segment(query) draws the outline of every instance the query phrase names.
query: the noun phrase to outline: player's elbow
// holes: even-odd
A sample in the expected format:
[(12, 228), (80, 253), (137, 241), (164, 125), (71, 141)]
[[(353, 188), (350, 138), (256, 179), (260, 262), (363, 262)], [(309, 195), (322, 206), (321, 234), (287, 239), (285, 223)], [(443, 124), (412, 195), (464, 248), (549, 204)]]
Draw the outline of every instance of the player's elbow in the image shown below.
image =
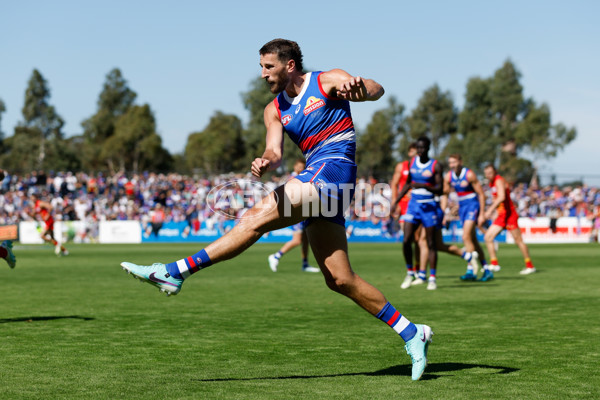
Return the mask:
[(385, 94), (385, 90), (384, 89), (380, 84), (376, 84), (372, 94), (370, 92), (369, 100), (374, 101), (378, 100), (379, 99)]

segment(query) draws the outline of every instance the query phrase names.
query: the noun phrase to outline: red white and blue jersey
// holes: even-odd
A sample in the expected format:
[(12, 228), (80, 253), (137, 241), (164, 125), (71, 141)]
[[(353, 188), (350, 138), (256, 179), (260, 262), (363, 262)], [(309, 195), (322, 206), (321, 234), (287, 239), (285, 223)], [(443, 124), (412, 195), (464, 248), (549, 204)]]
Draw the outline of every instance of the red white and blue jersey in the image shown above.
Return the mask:
[(354, 163), (356, 147), (354, 126), (351, 115), (349, 101), (339, 99), (329, 96), (323, 89), (320, 82), (320, 76), (322, 72), (308, 72), (300, 94), (292, 99), (284, 90), (274, 100), (282, 124), (289, 137), (301, 150), (309, 165), (317, 161), (329, 158), (342, 158)]
[(458, 177), (454, 171), (449, 171), (448, 175), (450, 184), (455, 191), (458, 197), (459, 202), (467, 201), (472, 199), (476, 199), (477, 196), (473, 187), (467, 178), (467, 175), (470, 170), (465, 167), (463, 167)]
[[(414, 182), (424, 184), (428, 186), (433, 186), (435, 182), (434, 170), (438, 160), (431, 159), (425, 164), (421, 163), (418, 156), (411, 159), (410, 170), (411, 181)], [(418, 188), (416, 189), (412, 189), (412, 194), (411, 201), (413, 200), (421, 203), (434, 201), (434, 194), (425, 188)]]

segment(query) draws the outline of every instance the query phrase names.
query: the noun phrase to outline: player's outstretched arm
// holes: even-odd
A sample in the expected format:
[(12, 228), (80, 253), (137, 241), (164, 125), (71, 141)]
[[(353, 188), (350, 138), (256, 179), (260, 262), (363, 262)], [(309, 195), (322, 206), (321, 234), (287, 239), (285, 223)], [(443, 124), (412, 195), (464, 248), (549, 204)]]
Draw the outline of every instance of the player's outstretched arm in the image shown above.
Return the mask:
[(283, 149), (283, 127), (279, 119), (278, 113), (275, 105), (272, 101), (265, 109), (264, 114), (264, 120), (267, 132), (266, 135), (266, 148), (261, 158), (256, 158), (252, 163), (251, 170), (252, 174), (257, 177), (261, 177), (266, 171), (275, 169), (281, 164)]
[(335, 69), (322, 73), (320, 77), (321, 86), (328, 95), (342, 99), (355, 102), (370, 101), (374, 101), (383, 96), (384, 92), (383, 86), (373, 80), (351, 75), (345, 71), (340, 69)]

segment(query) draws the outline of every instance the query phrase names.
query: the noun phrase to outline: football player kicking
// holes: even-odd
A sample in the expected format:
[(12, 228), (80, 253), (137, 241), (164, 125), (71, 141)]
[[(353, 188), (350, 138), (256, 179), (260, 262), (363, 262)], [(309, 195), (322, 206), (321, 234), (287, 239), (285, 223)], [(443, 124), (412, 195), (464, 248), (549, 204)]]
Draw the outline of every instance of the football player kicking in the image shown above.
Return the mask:
[(121, 266), (138, 278), (159, 287), (163, 291), (174, 294), (179, 292), (185, 279), (211, 265), (237, 256), (253, 244), (265, 233), (307, 220), (307, 234), (313, 252), (329, 288), (349, 298), (361, 307), (387, 324), (406, 342), (405, 348), (412, 360), (412, 380), (420, 379), (427, 363), (427, 350), (433, 334), (430, 326), (414, 324), (396, 310), (378, 289), (365, 281), (352, 270), (349, 259), (344, 214), (353, 196), (356, 177), (355, 153), (356, 147), (354, 127), (350, 111), (350, 102), (375, 101), (383, 95), (384, 88), (373, 80), (351, 75), (339, 69), (322, 72), (303, 72), (302, 54), (296, 42), (277, 38), (262, 47), (259, 51), (263, 77), (276, 97), (264, 110), (264, 120), (266, 127), (266, 149), (261, 157), (254, 160), (250, 171), (259, 178), (267, 171), (275, 169), (281, 163), (284, 131), (300, 147), (307, 161), (307, 168), (297, 176), (276, 189), (247, 211), (236, 226), (229, 232), (194, 255), (166, 264), (156, 263), (149, 267), (123, 262)]

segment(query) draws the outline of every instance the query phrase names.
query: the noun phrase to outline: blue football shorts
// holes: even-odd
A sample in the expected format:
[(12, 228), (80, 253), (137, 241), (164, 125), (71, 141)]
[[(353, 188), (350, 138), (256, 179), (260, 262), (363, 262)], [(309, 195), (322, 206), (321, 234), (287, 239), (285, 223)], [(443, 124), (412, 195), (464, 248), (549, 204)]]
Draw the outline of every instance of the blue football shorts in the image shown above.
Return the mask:
[(422, 224), (425, 228), (434, 227), (440, 227), (443, 217), (443, 213), (438, 203), (434, 201), (426, 202), (419, 202), (411, 198), (408, 207), (407, 212), (403, 217), (404, 221), (417, 225)]
[(306, 221), (307, 226), (315, 218), (323, 219), (340, 225), (345, 226), (345, 220), (344, 215), (354, 196), (357, 170), (356, 164), (349, 160), (341, 158), (330, 158), (313, 162), (304, 170), (294, 178), (304, 183), (309, 182), (315, 186), (320, 196), (321, 206), (318, 217), (309, 217)]
[(462, 223), (464, 224), (465, 221), (477, 221), (480, 211), (479, 202), (476, 198), (472, 200), (466, 200), (459, 203), (459, 216)]

